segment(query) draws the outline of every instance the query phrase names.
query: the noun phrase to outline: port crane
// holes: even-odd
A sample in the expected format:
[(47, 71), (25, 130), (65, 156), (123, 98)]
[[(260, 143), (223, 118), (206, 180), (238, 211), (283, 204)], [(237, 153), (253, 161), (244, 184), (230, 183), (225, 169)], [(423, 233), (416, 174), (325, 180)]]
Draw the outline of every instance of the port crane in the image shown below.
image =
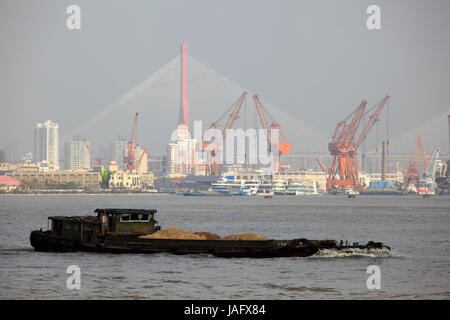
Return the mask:
[[(390, 96), (386, 95), (380, 102), (373, 107), (375, 110), (370, 116), (358, 137), (355, 136), (361, 122), (367, 102), (366, 100), (363, 100), (355, 111), (350, 114), (346, 119), (338, 123), (331, 141), (328, 146), (329, 151), (334, 158), (333, 162), (328, 171), (327, 186), (327, 190), (340, 189), (348, 189), (357, 190), (359, 186), (357, 159), (357, 152), (358, 148), (365, 139), (376, 122), (379, 121), (379, 116)], [(347, 121), (352, 115), (353, 117), (349, 124)]]
[(410, 187), (410, 185), (414, 185), (417, 188), (419, 185), (419, 180), (420, 176), (419, 171), (419, 161), (420, 157), (423, 152), (423, 148), (422, 137), (420, 134), (417, 138), (417, 143), (416, 152), (414, 157), (410, 158), (408, 168), (406, 174), (406, 185), (405, 183), (406, 188)]
[(314, 157), (312, 160), (317, 162), (324, 173), (328, 173), (330, 167), (325, 164), (322, 158), (318, 157)]
[(95, 167), (97, 161), (97, 165), (100, 166), (101, 164), (100, 158), (96, 161), (93, 155), (92, 151), (85, 138), (83, 138), (83, 141), (86, 148), (88, 152), (90, 158), (92, 169)]
[(437, 166), (437, 162), (440, 154), (440, 150), (439, 148), (435, 146), (434, 149), (433, 153), (429, 162), (427, 168), (419, 182), (419, 187), (418, 192), (422, 194), (434, 194), (436, 190), (435, 174), (436, 172)]
[(139, 158), (134, 165), (134, 168), (137, 170), (139, 167), (141, 163), (145, 156), (146, 155), (148, 155), (148, 151), (147, 149), (143, 149), (143, 150)]
[(208, 130), (205, 132), (202, 139), (202, 151), (206, 151), (210, 152), (210, 161), (206, 162), (205, 175), (221, 175), (222, 170), (222, 166), (217, 163), (217, 151), (222, 149), (227, 136), (228, 131), (232, 128), (234, 124), (239, 117), (239, 114), (243, 103), (248, 93), (247, 91), (244, 91), (237, 101), (231, 106), (232, 110), (228, 118), (223, 130), (221, 139), (209, 141), (205, 142), (207, 133), (211, 129), (217, 129), (221, 126), (220, 121), (225, 115), (229, 110), (230, 108), (216, 121), (212, 123)]
[[(279, 134), (278, 151), (280, 156), (289, 154), (291, 150), (291, 145), (288, 141), (286, 136), (279, 122), (274, 121), (270, 124), (269, 120), (267, 115), (269, 114), (266, 109), (262, 105), (258, 95), (254, 94), (253, 97), (259, 118), (262, 126), (266, 131), (268, 151), (271, 152), (273, 149), (271, 134), (272, 129), (278, 130)], [(280, 171), (280, 164), (277, 160), (274, 166), (276, 172)]]
[(127, 155), (124, 160), (126, 169), (128, 171), (133, 171), (135, 167), (135, 156), (134, 156), (136, 144), (136, 135), (137, 125), (138, 113), (136, 113), (135, 116), (133, 124), (132, 132), (130, 141), (128, 142), (128, 146)]

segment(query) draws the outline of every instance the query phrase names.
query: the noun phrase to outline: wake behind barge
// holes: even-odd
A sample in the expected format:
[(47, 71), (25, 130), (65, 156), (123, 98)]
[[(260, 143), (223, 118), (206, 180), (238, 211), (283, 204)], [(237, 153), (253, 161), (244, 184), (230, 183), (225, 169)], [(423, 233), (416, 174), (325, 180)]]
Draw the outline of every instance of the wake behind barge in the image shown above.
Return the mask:
[(116, 253), (157, 253), (166, 252), (176, 254), (210, 254), (220, 257), (239, 257), (262, 258), (285, 257), (305, 257), (313, 255), (322, 249), (342, 250), (351, 248), (368, 249), (391, 249), (380, 242), (369, 242), (363, 246), (356, 243), (350, 245), (332, 240), (309, 240), (300, 238), (291, 240), (199, 240), (177, 239), (156, 239), (142, 238), (140, 237), (161, 230), (153, 216), (158, 210), (130, 209), (96, 209), (97, 216), (58, 216), (48, 217), (52, 228), (46, 231), (38, 230), (32, 231), (30, 235), (30, 242), (35, 251), (44, 251), (63, 252), (78, 251)]

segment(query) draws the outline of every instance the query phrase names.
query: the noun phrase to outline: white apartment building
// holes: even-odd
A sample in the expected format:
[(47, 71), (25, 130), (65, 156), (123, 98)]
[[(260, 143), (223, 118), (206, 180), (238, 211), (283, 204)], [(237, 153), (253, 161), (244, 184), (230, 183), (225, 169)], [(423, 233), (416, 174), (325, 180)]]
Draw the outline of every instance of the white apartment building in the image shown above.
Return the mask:
[[(92, 164), (89, 153), (83, 140), (81, 136), (74, 136), (73, 139), (65, 144), (65, 168), (73, 170), (80, 169), (92, 169)], [(91, 142), (86, 140), (86, 144), (91, 148)]]
[(58, 167), (59, 165), (59, 125), (49, 120), (42, 123), (37, 123), (34, 132), (34, 150), (35, 162), (40, 162), (45, 161), (53, 164)]
[(176, 142), (168, 144), (167, 151), (167, 174), (183, 174), (187, 175), (192, 174), (195, 167), (195, 160), (196, 140), (190, 138), (190, 135), (188, 126), (184, 124), (179, 124), (177, 127), (177, 138)]

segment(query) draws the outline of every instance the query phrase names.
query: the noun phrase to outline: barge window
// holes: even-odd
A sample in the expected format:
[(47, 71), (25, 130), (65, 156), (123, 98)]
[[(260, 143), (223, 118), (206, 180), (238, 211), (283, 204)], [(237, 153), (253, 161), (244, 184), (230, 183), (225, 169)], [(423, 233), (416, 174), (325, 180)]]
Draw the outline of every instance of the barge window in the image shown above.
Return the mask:
[(120, 222), (148, 222), (150, 221), (149, 216), (149, 214), (123, 214), (122, 213)]
[(138, 215), (139, 221), (145, 221), (145, 222), (149, 221), (149, 214), (140, 214)]
[(130, 221), (130, 216), (132, 215), (128, 214), (122, 214), (121, 217), (121, 222), (125, 222)]

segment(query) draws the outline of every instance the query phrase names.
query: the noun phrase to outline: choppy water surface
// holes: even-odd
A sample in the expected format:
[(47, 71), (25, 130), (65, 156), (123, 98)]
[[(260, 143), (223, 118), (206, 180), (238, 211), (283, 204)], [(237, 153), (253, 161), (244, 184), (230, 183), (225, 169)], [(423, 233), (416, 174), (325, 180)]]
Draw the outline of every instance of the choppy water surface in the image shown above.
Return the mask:
[[(0, 196), (0, 298), (5, 299), (316, 299), (450, 299), (450, 197), (446, 196), (425, 199), (414, 196), (358, 196), (355, 200), (339, 196), (305, 197), (275, 197), (269, 200), (258, 197), (191, 197), (140, 195), (104, 196)], [(233, 233), (260, 233), (270, 238), (287, 239), (296, 238), (349, 240), (364, 243), (371, 240), (384, 242), (392, 247), (392, 253), (380, 252), (346, 252), (337, 256), (326, 252), (318, 256), (305, 258), (249, 259), (226, 259), (203, 255), (178, 256), (167, 254), (147, 255), (143, 254), (49, 253), (34, 252), (29, 243), (29, 234), (32, 229), (47, 228), (47, 216), (91, 214), (99, 207), (147, 208), (159, 209), (156, 218), (164, 228), (177, 227), (193, 231), (209, 231), (223, 236)], [(78, 265), (81, 270), (81, 290), (69, 290), (66, 286), (66, 270), (69, 265)], [(366, 284), (369, 275), (365, 272), (369, 265), (378, 265), (381, 270), (381, 290), (368, 290)]]

